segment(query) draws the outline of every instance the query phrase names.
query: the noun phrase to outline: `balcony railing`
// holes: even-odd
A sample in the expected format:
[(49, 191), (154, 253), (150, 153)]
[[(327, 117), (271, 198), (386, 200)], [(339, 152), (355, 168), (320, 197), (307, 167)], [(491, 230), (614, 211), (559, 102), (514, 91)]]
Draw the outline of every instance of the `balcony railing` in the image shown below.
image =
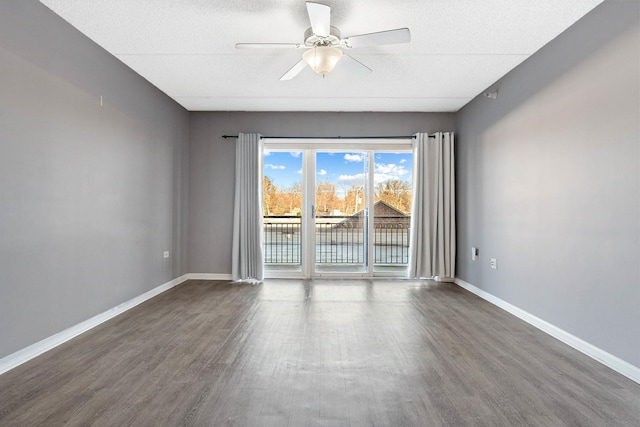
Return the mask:
[[(364, 223), (363, 218), (355, 216), (316, 217), (315, 234), (316, 245), (315, 250), (316, 264), (362, 264), (364, 260)], [(300, 265), (302, 249), (301, 242), (301, 218), (290, 216), (264, 216), (264, 264)], [(409, 244), (409, 231), (410, 217), (376, 216), (374, 220), (374, 248), (373, 261), (375, 266), (400, 266), (408, 264)]]
[(301, 217), (285, 216), (264, 216), (263, 222), (264, 234), (264, 264), (282, 264), (301, 265)]

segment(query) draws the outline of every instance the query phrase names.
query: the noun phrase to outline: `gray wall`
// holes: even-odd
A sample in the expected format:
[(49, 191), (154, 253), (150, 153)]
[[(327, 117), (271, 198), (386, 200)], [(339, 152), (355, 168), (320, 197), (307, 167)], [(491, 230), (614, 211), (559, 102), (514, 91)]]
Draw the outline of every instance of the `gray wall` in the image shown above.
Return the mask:
[[(457, 118), (457, 151), (458, 277), (636, 366), (640, 366), (640, 72), (639, 4), (635, 1), (606, 1), (494, 85), (500, 91), (496, 101), (479, 96), (459, 112)], [(480, 261), (471, 262), (470, 249), (473, 245), (480, 249)], [(489, 269), (490, 257), (498, 258), (498, 270)]]
[(254, 132), (272, 136), (350, 136), (373, 135), (409, 135), (419, 132), (454, 131), (455, 115), (444, 113), (225, 113), (204, 112), (190, 114), (190, 142), (189, 239), (189, 273), (231, 274), (231, 260), (234, 170), (235, 166), (235, 145), (233, 140), (223, 140), (220, 135), (227, 134), (236, 135), (240, 132)]
[[(54, 334), (141, 294), (186, 272), (186, 220), (189, 113), (36, 1), (7, 0), (0, 2), (0, 358)], [(164, 250), (171, 250), (172, 258), (163, 260)], [(105, 104), (100, 106), (100, 94)]]

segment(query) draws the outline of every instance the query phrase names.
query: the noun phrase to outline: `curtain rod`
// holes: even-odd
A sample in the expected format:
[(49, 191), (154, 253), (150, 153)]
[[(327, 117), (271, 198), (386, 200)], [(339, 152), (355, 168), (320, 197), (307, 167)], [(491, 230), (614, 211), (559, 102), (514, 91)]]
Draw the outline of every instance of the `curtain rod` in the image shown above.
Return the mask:
[[(334, 136), (324, 137), (302, 136), (261, 136), (260, 139), (322, 139), (384, 139), (415, 139), (416, 137), (414, 134), (409, 136)], [(222, 135), (222, 138), (226, 139), (233, 138), (238, 138), (238, 135)], [(430, 138), (435, 137), (434, 135), (429, 135)]]

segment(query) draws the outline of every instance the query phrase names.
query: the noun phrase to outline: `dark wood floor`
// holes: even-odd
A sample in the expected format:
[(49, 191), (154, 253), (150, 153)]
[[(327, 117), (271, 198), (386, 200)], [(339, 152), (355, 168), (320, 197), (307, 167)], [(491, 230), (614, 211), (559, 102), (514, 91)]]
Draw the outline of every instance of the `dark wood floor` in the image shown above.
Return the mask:
[(187, 426), (440, 426), (595, 426), (640, 425), (640, 386), (453, 284), (403, 281), (270, 281), (262, 285), (231, 284), (226, 282), (189, 281), (27, 363), (0, 376), (0, 426)]

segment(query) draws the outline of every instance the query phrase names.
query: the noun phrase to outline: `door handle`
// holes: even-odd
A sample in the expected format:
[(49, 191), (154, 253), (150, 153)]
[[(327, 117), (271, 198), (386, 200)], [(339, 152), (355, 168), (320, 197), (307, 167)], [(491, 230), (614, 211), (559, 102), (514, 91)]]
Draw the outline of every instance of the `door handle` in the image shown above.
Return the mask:
[(311, 211), (311, 218), (314, 219), (315, 219), (316, 216), (315, 205), (312, 205), (311, 208), (312, 208)]

